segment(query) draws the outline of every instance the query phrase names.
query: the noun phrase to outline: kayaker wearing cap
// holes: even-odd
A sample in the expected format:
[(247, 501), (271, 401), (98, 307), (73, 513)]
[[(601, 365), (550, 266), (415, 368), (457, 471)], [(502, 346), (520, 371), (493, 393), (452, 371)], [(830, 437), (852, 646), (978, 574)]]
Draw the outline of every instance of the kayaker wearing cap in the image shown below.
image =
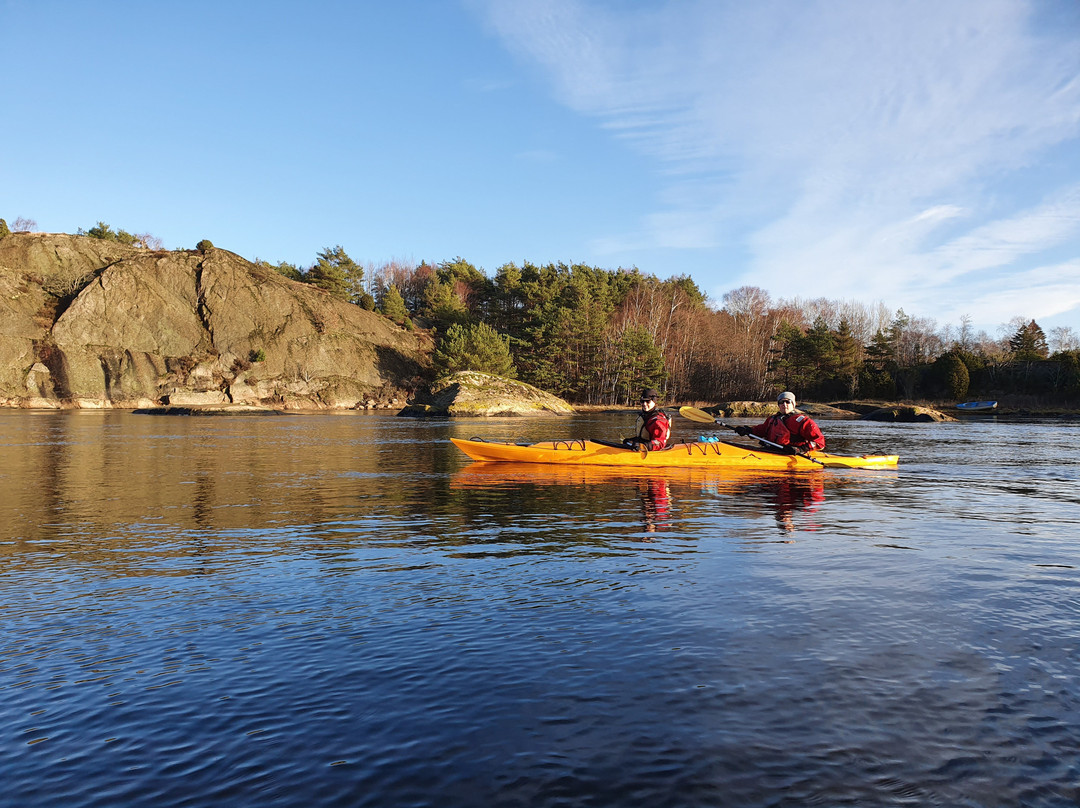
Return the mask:
[(637, 419), (637, 436), (632, 438), (625, 438), (622, 443), (628, 448), (643, 448), (651, 450), (656, 450), (665, 448), (670, 432), (670, 420), (666, 414), (657, 408), (658, 390), (647, 388), (642, 391), (640, 401), (641, 411)]
[(739, 426), (735, 428), (736, 433), (743, 436), (753, 435), (783, 446), (793, 453), (800, 453), (812, 450), (823, 450), (825, 446), (825, 438), (816, 423), (806, 415), (795, 411), (796, 401), (793, 393), (785, 391), (779, 395), (777, 401), (780, 412), (766, 419), (762, 424), (752, 427)]

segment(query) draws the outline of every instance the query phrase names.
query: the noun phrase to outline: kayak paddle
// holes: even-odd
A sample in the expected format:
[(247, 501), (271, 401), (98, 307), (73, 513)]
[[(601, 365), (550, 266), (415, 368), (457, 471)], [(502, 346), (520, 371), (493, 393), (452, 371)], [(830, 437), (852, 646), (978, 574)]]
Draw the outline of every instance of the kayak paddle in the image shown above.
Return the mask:
[[(714, 423), (737, 432), (737, 428), (728, 424), (704, 411), (694, 407), (684, 406), (679, 408), (679, 414), (687, 419), (703, 423)], [(786, 450), (790, 448), (754, 435), (754, 439), (765, 445), (781, 450)], [(804, 452), (796, 451), (797, 455), (803, 457), (824, 467), (825, 463), (810, 456)]]

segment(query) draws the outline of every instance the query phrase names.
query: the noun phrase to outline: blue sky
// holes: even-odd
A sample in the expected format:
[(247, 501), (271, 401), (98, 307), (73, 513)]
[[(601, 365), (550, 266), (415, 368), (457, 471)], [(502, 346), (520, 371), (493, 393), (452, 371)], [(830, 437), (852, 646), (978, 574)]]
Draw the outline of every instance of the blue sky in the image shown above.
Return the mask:
[(381, 0), (371, 2), (0, 0), (0, 217), (30, 217), (46, 232), (74, 232), (98, 222), (162, 238), (166, 247), (189, 247), (204, 238), (246, 257), (310, 265), (321, 248), (341, 244), (357, 262), (469, 260), (491, 275), (505, 262), (581, 262), (608, 268), (635, 266), (658, 277), (689, 274), (714, 302), (739, 285), (758, 285), (776, 298), (852, 300), (956, 325), (965, 314), (991, 334), (1016, 315), (1080, 331), (1080, 4), (1072, 0), (820, 0), (622, 2), (604, 0)]

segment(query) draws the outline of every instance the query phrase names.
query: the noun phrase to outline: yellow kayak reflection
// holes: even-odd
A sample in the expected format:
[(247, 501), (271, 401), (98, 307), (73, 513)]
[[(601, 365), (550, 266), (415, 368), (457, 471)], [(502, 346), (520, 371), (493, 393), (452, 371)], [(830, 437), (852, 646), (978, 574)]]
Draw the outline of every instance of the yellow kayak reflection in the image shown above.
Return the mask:
[[(656, 479), (664, 479), (676, 485), (690, 485), (719, 493), (732, 492), (746, 486), (797, 475), (779, 474), (775, 471), (750, 468), (653, 468), (556, 464), (547, 465), (530, 462), (499, 461), (469, 463), (453, 474), (451, 484), (455, 488), (526, 484), (545, 485), (575, 485)], [(810, 475), (816, 478), (824, 475)]]
[(793, 515), (800, 511), (814, 512), (825, 502), (827, 486), (845, 485), (850, 481), (832, 475), (789, 473), (742, 468), (662, 469), (569, 465), (549, 465), (508, 462), (475, 462), (463, 467), (451, 476), (451, 487), (459, 490), (525, 486), (591, 486), (625, 482), (635, 487), (641, 502), (643, 523), (648, 533), (671, 527), (680, 499), (677, 491), (691, 489), (718, 498), (751, 495), (773, 508), (778, 525), (786, 532), (793, 529)]

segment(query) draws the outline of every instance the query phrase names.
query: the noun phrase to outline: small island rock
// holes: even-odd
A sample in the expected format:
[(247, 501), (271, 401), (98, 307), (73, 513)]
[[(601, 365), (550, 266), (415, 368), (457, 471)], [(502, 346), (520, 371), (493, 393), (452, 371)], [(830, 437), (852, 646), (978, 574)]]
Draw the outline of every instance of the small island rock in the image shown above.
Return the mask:
[(861, 416), (862, 420), (910, 423), (927, 422), (942, 422), (957, 421), (958, 419), (931, 408), (916, 406), (897, 405), (878, 409)]
[(398, 414), (404, 416), (422, 417), (429, 416), (475, 417), (567, 415), (574, 413), (573, 408), (563, 400), (528, 384), (498, 376), (474, 371), (462, 371), (440, 378), (429, 389), (422, 392)]

